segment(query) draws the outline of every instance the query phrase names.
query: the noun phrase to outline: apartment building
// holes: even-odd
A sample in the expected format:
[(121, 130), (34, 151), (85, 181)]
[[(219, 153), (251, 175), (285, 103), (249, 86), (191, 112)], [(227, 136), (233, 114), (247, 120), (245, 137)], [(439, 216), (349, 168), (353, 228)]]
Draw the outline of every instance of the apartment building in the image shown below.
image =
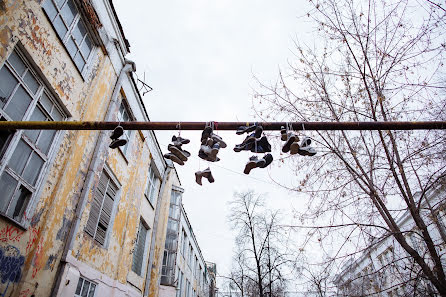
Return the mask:
[[(390, 297), (405, 296), (436, 296), (434, 288), (427, 280), (423, 278), (420, 269), (392, 236), (384, 236), (382, 240), (376, 242), (368, 249), (358, 257), (348, 259), (341, 272), (335, 277), (334, 282), (337, 288), (337, 295), (348, 296), (386, 296)], [(438, 183), (436, 187), (427, 192), (426, 198), (423, 203), (422, 214), (429, 223), (428, 228), (439, 251), (444, 250), (446, 246), (441, 234), (446, 234), (446, 206), (445, 202), (446, 194), (446, 184), (444, 180)], [(397, 219), (397, 224), (404, 233), (408, 243), (422, 255), (428, 252), (407, 210)], [(446, 268), (446, 261), (442, 252), (443, 267)]]
[(181, 201), (182, 196), (179, 192), (171, 197), (169, 216), (167, 227), (165, 246), (161, 273), (159, 297), (214, 297), (216, 290), (215, 282), (216, 266), (214, 263), (206, 262), (204, 259), (190, 223)]
[[(180, 182), (174, 167), (165, 161), (153, 131), (125, 131), (123, 137), (127, 140), (127, 144), (113, 150), (109, 148), (111, 131), (0, 130), (0, 277), (0, 296), (154, 296), (151, 288), (155, 286), (162, 259), (167, 219), (162, 216), (168, 212), (172, 191), (179, 189)], [(125, 58), (130, 48), (110, 0), (32, 0), (26, 1), (0, 0), (0, 121), (25, 121), (29, 120), (50, 121), (149, 121), (148, 116), (132, 75), (136, 65)]]

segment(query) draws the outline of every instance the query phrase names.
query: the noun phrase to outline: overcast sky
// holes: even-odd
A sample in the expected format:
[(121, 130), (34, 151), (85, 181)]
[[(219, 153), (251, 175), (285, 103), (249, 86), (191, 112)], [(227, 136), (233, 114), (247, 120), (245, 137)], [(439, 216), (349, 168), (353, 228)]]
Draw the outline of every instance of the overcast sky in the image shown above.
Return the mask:
[[(252, 89), (255, 85), (253, 74), (265, 82), (274, 81), (280, 65), (285, 65), (288, 58), (292, 56), (292, 43), (296, 36), (303, 39), (303, 32), (310, 32), (299, 16), (306, 12), (305, 1), (228, 0), (224, 1), (197, 0), (135, 1), (114, 0), (114, 4), (127, 38), (131, 45), (131, 54), (128, 58), (136, 62), (139, 77), (145, 73), (145, 80), (154, 90), (143, 96), (151, 121), (256, 121), (251, 108)], [(220, 162), (210, 164), (198, 158), (200, 131), (185, 131), (180, 134), (192, 141), (182, 147), (193, 154), (184, 166), (176, 166), (184, 189), (183, 202), (205, 260), (217, 263), (218, 274), (227, 274), (230, 268), (234, 238), (227, 218), (229, 210), (228, 202), (232, 199), (234, 192), (252, 189), (259, 193), (264, 193), (269, 206), (288, 210), (302, 206), (302, 197), (290, 194), (278, 187), (271, 184), (270, 175), (284, 182), (292, 182), (293, 178), (286, 168), (287, 164), (280, 162), (280, 147), (273, 145), (273, 154), (276, 161), (267, 169), (253, 169), (250, 175), (243, 174), (243, 169), (251, 154), (247, 152), (234, 153), (233, 146), (242, 142), (244, 137), (228, 131), (217, 133), (227, 141), (228, 147), (219, 152)], [(210, 185), (205, 179), (202, 186), (196, 185), (194, 172), (210, 167), (216, 182)], [(167, 146), (174, 131), (157, 131), (157, 136), (163, 151), (167, 153)], [(272, 144), (276, 143), (280, 132), (275, 132), (276, 139), (269, 139)]]

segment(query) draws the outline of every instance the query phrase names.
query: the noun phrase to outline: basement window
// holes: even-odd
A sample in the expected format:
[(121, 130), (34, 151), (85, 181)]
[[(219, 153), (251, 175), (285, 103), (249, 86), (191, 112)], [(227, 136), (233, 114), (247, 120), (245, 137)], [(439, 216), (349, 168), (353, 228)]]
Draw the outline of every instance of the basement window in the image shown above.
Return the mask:
[[(0, 131), (0, 214), (8, 217), (21, 225), (26, 224), (26, 217), (31, 217), (29, 208), (41, 183), (49, 162), (58, 133), (53, 130), (22, 130), (14, 131)], [(0, 121), (60, 121), (65, 119), (66, 117), (37, 74), (29, 64), (22, 52), (16, 48), (11, 54), (0, 70)]]
[(82, 277), (80, 277), (78, 283), (74, 297), (94, 297), (97, 284), (94, 283)]

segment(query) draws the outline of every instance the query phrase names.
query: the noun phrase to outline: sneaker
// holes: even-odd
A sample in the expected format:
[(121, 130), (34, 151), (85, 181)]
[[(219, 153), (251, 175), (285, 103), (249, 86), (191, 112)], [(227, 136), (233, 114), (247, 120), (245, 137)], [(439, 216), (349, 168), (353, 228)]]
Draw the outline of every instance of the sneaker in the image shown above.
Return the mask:
[(258, 167), (263, 168), (264, 168), (271, 164), (273, 160), (273, 158), (271, 154), (265, 154), (267, 155), (263, 156), (263, 160), (265, 160), (265, 163), (262, 165)]
[(187, 161), (188, 159), (188, 157), (184, 154), (182, 150), (177, 147), (177, 146), (169, 144), (168, 146), (168, 150), (173, 154), (183, 161)]
[(271, 152), (271, 146), (266, 137), (267, 136), (263, 136), (260, 140), (256, 141), (256, 143), (250, 148), (251, 152), (260, 153), (261, 153)]
[(211, 149), (210, 148), (210, 153), (208, 155), (209, 159), (214, 162), (216, 160), (217, 156), (218, 153), (220, 148), (219, 143), (215, 143)]
[(184, 165), (184, 162), (175, 155), (171, 153), (168, 153), (164, 155), (164, 158), (172, 160), (174, 162), (179, 164), (180, 165)]
[(286, 153), (290, 151), (290, 147), (292, 143), (296, 141), (296, 137), (294, 133), (290, 133), (288, 136), (287, 140), (283, 147), (282, 148), (282, 152)]
[(213, 143), (219, 143), (221, 149), (222, 148), (226, 148), (227, 146), (227, 145), (220, 136), (212, 133), (211, 135), (211, 139), (215, 142)]
[(186, 144), (187, 144), (191, 141), (188, 139), (186, 139), (179, 136), (178, 137), (174, 135), (173, 137), (172, 135), (172, 141), (174, 145), (176, 145), (181, 144), (179, 145)]
[(298, 153), (303, 156), (313, 156), (316, 154), (316, 150), (312, 147), (311, 146), (311, 138), (307, 137), (304, 137), (299, 148)]
[(300, 147), (298, 143), (298, 141), (294, 141), (290, 146), (290, 154), (293, 155), (297, 153), (298, 153)]
[(263, 166), (266, 162), (264, 159), (260, 159), (260, 161), (257, 156), (252, 156), (248, 162), (245, 166), (244, 172), (245, 174), (249, 174), (252, 169), (254, 168)]
[(245, 151), (249, 151), (254, 149), (254, 143), (256, 142), (251, 142), (249, 143), (236, 145), (233, 150), (236, 152), (239, 152), (244, 150)]
[(119, 125), (115, 128), (110, 136), (111, 139), (113, 140), (117, 139), (121, 136), (122, 136), (124, 131), (123, 127)]
[(252, 131), (256, 130), (256, 125), (253, 125), (249, 126), (241, 126), (237, 128), (236, 134), (239, 135), (246, 133), (252, 132)]
[(263, 127), (259, 125), (258, 126), (257, 125), (254, 133), (253, 133), (256, 139), (259, 139), (261, 136), (263, 131)]
[(195, 171), (196, 183), (199, 184), (201, 187), (202, 183), (202, 176), (203, 176), (201, 171), (197, 171), (196, 173)]
[(115, 148), (126, 145), (127, 141), (126, 139), (116, 139), (114, 140), (113, 140), (109, 146), (109, 148), (115, 149)]
[(202, 171), (202, 176), (208, 179), (209, 182), (211, 183), (215, 182), (215, 180), (212, 175), (210, 168), (208, 166), (208, 168)]
[(281, 139), (282, 141), (286, 141), (288, 137), (287, 132), (287, 131), (284, 126), (281, 126), (281, 131), (280, 129), (281, 135)]
[(205, 127), (205, 128), (202, 133), (201, 140), (201, 141), (205, 140), (209, 138), (213, 131), (214, 130), (210, 127), (209, 126)]

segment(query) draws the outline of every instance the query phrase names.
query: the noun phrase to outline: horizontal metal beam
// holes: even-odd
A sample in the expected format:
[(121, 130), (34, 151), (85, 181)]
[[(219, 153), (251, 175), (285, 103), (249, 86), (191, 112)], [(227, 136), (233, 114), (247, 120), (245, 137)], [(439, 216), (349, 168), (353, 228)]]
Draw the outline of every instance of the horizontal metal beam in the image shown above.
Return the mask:
[[(135, 121), (131, 122), (112, 122), (90, 121), (0, 121), (0, 130), (22, 129), (28, 130), (113, 130), (116, 126), (120, 125), (126, 130), (202, 130), (211, 122), (139, 122)], [(393, 122), (256, 122), (266, 130), (280, 130), (282, 126), (289, 125), (294, 130), (418, 130), (441, 129), (446, 129), (446, 121), (399, 122)], [(241, 126), (247, 126), (257, 124), (254, 122), (212, 122), (215, 130), (236, 130)]]

